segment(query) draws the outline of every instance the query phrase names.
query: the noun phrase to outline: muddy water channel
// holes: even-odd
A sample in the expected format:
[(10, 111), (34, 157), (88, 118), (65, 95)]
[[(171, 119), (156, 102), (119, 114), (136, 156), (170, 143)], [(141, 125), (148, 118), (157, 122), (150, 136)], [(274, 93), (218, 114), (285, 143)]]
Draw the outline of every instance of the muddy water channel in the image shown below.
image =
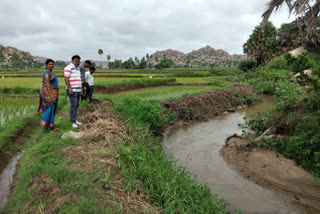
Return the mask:
[(236, 172), (237, 171), (227, 164), (221, 156), (219, 152), (224, 145), (227, 138), (235, 133), (241, 136), (242, 132), (238, 125), (243, 122), (244, 115), (251, 115), (271, 108), (274, 104), (272, 97), (264, 96), (262, 102), (244, 109), (238, 111), (234, 113), (226, 114), (218, 117), (213, 120), (192, 125), (184, 129), (180, 129), (164, 137), (163, 142), (165, 152), (177, 159), (177, 162), (185, 167), (192, 176), (196, 176), (199, 183), (207, 185), (213, 193), (224, 199), (230, 204), (230, 208), (238, 210), (244, 213), (259, 213), (270, 214), (278, 213), (284, 214), (301, 213), (296, 207), (280, 197), (280, 196), (249, 181)]
[(0, 172), (0, 208), (2, 208), (6, 203), (7, 202), (10, 191), (11, 185), (13, 181), (13, 177), (16, 170), (16, 167), (19, 160), (22, 154), (23, 153), (20, 153), (13, 157), (8, 164), (4, 167), (5, 166), (0, 166), (2, 170)]

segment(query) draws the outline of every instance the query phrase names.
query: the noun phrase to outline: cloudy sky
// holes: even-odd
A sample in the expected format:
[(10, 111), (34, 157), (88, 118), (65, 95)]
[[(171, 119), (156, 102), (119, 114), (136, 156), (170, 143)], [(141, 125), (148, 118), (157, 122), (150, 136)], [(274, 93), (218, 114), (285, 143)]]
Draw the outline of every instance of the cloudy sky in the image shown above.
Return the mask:
[[(212, 0), (93, 0), (79, 0), (75, 1), (65, 0), (0, 0), (1, 5), (0, 10), (0, 43), (4, 46), (12, 46), (22, 50), (27, 51), (36, 56), (43, 56), (55, 59), (68, 60), (76, 53), (84, 59), (101, 59), (97, 52), (100, 47), (104, 52), (103, 59), (106, 59), (107, 54), (111, 55), (112, 59), (125, 59), (136, 56), (140, 58), (147, 53), (151, 54), (158, 50), (173, 49), (187, 53), (207, 45), (217, 49), (223, 49), (232, 54), (243, 54), (242, 45), (248, 38), (255, 26), (259, 24), (266, 4), (270, 0), (238, 0), (234, 1)], [(278, 27), (283, 23), (288, 21), (287, 7), (283, 7), (280, 11), (271, 16), (271, 21)]]

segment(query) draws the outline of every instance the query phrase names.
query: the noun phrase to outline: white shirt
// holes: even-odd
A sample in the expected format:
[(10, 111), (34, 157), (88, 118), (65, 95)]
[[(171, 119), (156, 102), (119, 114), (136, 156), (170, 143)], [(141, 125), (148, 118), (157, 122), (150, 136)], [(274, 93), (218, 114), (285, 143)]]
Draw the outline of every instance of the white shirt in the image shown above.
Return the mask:
[(93, 86), (94, 80), (93, 75), (89, 72), (91, 71), (87, 71), (86, 73), (85, 71), (85, 82), (88, 83), (89, 86)]

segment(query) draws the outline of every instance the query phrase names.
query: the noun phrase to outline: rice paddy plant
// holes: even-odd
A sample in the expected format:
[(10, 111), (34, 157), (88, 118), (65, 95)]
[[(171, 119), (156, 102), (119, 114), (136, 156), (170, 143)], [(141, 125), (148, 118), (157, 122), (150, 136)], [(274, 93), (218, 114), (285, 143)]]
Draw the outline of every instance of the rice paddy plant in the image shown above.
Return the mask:
[(8, 121), (15, 117), (17, 117), (21, 115), (24, 115), (31, 111), (36, 111), (37, 105), (38, 107), (39, 100), (34, 98), (18, 97), (10, 97), (0, 96), (0, 123), (2, 127), (7, 121)]
[(194, 95), (203, 93), (211, 90), (215, 90), (221, 88), (217, 86), (159, 86), (161, 87), (146, 88), (123, 92), (112, 94), (112, 97), (119, 97), (136, 96), (145, 100), (159, 100), (174, 99), (178, 99), (183, 96), (186, 95)]

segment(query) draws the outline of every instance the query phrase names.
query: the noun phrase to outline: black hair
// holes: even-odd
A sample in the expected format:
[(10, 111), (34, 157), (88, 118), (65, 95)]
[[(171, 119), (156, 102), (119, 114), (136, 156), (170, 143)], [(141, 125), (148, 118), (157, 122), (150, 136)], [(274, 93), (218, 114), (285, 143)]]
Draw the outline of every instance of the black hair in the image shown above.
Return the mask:
[(45, 65), (47, 65), (51, 62), (55, 63), (55, 61), (51, 59), (47, 59), (45, 62)]
[(72, 60), (77, 59), (81, 60), (80, 59), (82, 58), (78, 55), (74, 55), (73, 57), (72, 55)]
[(87, 60), (83, 63), (88, 63), (86, 64), (91, 65), (91, 61), (89, 60)]
[(92, 66), (88, 69), (91, 70), (95, 71), (96, 69), (96, 68)]

